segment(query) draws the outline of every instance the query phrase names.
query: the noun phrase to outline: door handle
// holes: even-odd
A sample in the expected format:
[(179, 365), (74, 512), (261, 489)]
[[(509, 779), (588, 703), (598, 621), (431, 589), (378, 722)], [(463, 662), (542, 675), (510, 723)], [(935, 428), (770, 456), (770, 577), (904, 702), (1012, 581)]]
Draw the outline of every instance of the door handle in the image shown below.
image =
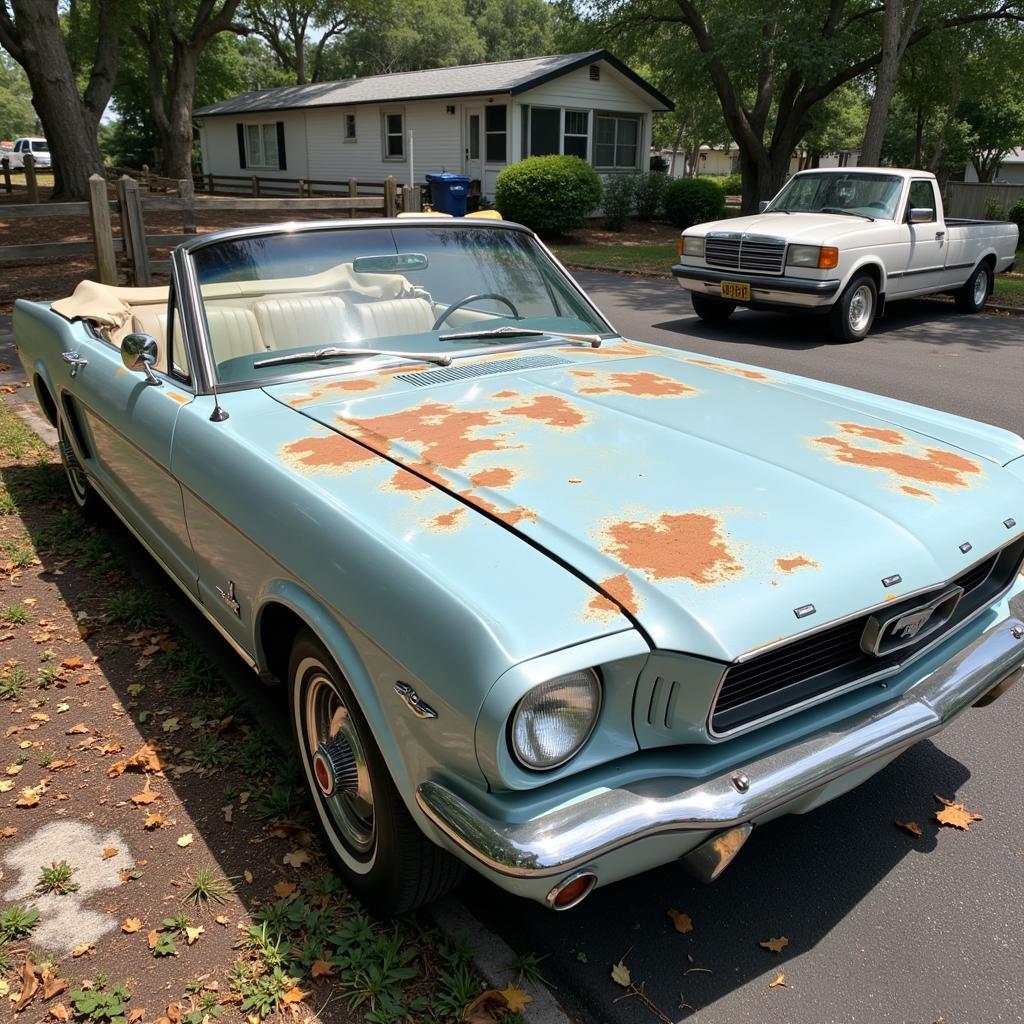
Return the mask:
[(75, 378), (79, 367), (87, 365), (88, 361), (80, 356), (77, 351), (66, 351), (61, 353), (62, 358), (70, 367), (70, 376)]
[(945, 235), (945, 231), (939, 231), (935, 233), (935, 239), (941, 241)]

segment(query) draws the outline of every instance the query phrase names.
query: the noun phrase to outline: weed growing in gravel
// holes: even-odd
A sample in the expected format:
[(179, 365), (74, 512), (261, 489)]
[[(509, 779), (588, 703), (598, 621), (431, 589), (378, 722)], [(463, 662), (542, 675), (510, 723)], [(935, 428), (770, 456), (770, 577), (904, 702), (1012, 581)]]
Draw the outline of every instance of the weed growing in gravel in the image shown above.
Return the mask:
[(39, 922), (39, 915), (38, 911), (15, 905), (0, 912), (0, 944), (18, 940), (28, 937)]
[(15, 461), (25, 461), (29, 455), (38, 458), (47, 456), (49, 452), (48, 446), (20, 419), (9, 410), (0, 420), (0, 453), (10, 456)]
[(255, 811), (257, 816), (266, 821), (271, 821), (288, 818), (291, 813), (294, 793), (292, 787), (275, 784), (255, 802)]
[(4, 622), (14, 625), (21, 625), (26, 623), (29, 618), (28, 610), (22, 605), (9, 605), (4, 611), (2, 617)]
[(234, 965), (231, 982), (232, 987), (242, 998), (240, 1008), (243, 1013), (256, 1015), (260, 1018), (265, 1018), (282, 1006), (284, 996), (294, 985), (294, 980), (284, 972), (280, 966), (276, 967), (264, 974), (260, 965), (246, 962), (238, 962)]
[(68, 998), (74, 1008), (76, 1019), (91, 1022), (91, 1024), (117, 1024), (126, 1020), (126, 1004), (130, 998), (130, 992), (120, 984), (105, 992), (106, 982), (101, 983), (98, 976), (91, 989), (77, 989), (70, 992)]
[(28, 673), (21, 665), (13, 665), (8, 668), (0, 678), (0, 700), (15, 700), (19, 698), (23, 689), (29, 680)]
[(209, 904), (222, 904), (227, 902), (234, 893), (234, 886), (232, 880), (219, 874), (214, 867), (207, 866), (198, 869), (190, 881), (190, 888), (185, 899), (194, 903), (197, 908), (201, 908)]
[(174, 693), (184, 696), (191, 696), (208, 690), (213, 683), (219, 682), (219, 676), (211, 662), (196, 648), (183, 645), (177, 649), (163, 653), (161, 657), (161, 664), (173, 677), (170, 687)]
[(39, 763), (40, 767), (46, 768), (54, 760), (52, 752), (46, 752), (40, 759)]
[(47, 665), (40, 669), (37, 678), (37, 687), (44, 690), (53, 685), (59, 678), (59, 669), (51, 665)]
[(15, 514), (17, 507), (11, 495), (5, 487), (0, 487), (0, 516), (7, 516)]
[(187, 752), (195, 763), (205, 768), (216, 768), (223, 767), (229, 760), (228, 751), (222, 737), (209, 733), (203, 733), (198, 736), (192, 749)]
[(58, 862), (54, 862), (48, 867), (42, 867), (39, 881), (37, 882), (36, 889), (44, 894), (66, 895), (79, 889), (80, 885), (71, 880), (76, 869), (63, 860)]
[(219, 995), (215, 992), (201, 990), (203, 983), (199, 982), (199, 989), (190, 993), (192, 1004), (191, 1009), (181, 1012), (181, 1024), (206, 1024), (221, 1014), (225, 1008), (218, 1003)]
[(511, 962), (510, 967), (516, 974), (520, 982), (524, 981), (536, 985), (542, 983), (549, 987), (553, 987), (540, 970), (540, 963), (546, 958), (548, 954), (538, 957), (533, 952), (519, 956)]
[(141, 590), (125, 590), (113, 595), (107, 605), (106, 620), (111, 623), (122, 623), (133, 629), (141, 629), (155, 624), (161, 617), (159, 608), (154, 596)]
[(445, 963), (445, 967), (439, 972), (435, 980), (435, 989), (431, 1004), (435, 1013), (441, 1016), (461, 1019), (467, 1006), (480, 994), (479, 981), (471, 965), (472, 959), (472, 951), (464, 947), (444, 944), (437, 948), (437, 952)]
[(34, 546), (26, 539), (12, 539), (4, 539), (0, 544), (0, 548), (13, 568), (22, 569), (30, 565), (37, 558)]

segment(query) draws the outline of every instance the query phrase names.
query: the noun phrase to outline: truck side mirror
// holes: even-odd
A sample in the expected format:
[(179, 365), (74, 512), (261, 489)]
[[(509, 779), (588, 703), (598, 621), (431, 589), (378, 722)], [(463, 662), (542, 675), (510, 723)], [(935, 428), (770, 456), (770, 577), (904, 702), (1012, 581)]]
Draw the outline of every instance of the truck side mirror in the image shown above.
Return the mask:
[(909, 221), (911, 224), (928, 223), (935, 220), (935, 212), (930, 208), (911, 208), (909, 212)]

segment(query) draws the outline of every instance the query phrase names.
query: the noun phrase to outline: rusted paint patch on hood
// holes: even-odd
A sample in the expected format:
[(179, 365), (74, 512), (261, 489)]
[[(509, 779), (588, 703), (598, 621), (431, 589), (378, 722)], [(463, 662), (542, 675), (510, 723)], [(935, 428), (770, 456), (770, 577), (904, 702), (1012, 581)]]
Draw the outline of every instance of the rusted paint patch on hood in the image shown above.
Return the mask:
[(597, 582), (597, 586), (601, 589), (602, 593), (595, 594), (588, 603), (584, 611), (584, 619), (606, 621), (618, 616), (622, 609), (635, 616), (639, 613), (640, 600), (626, 573), (622, 573)]
[(636, 343), (623, 341), (611, 344), (603, 344), (597, 348), (583, 345), (557, 350), (562, 353), (576, 355), (589, 355), (603, 357), (619, 357), (644, 356), (655, 354), (656, 350)]
[(301, 394), (289, 397), (287, 401), (291, 407), (296, 408), (337, 395), (365, 393), (376, 390), (391, 383), (370, 377), (353, 377), (340, 380), (334, 380), (314, 385), (307, 391)]
[(791, 574), (802, 568), (820, 569), (820, 565), (817, 561), (813, 560), (802, 554), (797, 554), (792, 556), (776, 558), (775, 563), (776, 567), (782, 572)]
[[(898, 431), (852, 423), (836, 423), (837, 435), (812, 438), (811, 445), (827, 450), (832, 461), (887, 473), (907, 496), (934, 499), (936, 494), (924, 488), (969, 488), (983, 472), (981, 463), (954, 452), (922, 445)], [(871, 442), (870, 446), (858, 443), (861, 439)]]
[(453, 532), (459, 529), (463, 524), (465, 515), (469, 510), (464, 507), (459, 507), (437, 515), (430, 519), (427, 524), (427, 528), (433, 532)]
[(345, 437), (333, 433), (328, 436), (317, 436), (302, 438), (281, 446), (280, 456), (288, 465), (305, 474), (340, 474), (380, 461), (375, 453)]
[(510, 467), (492, 467), (473, 474), (470, 479), (475, 487), (484, 487), (502, 489), (510, 487), (515, 482), (516, 474)]
[(567, 399), (554, 395), (538, 395), (517, 406), (508, 406), (501, 410), (502, 415), (522, 417), (542, 422), (553, 428), (565, 430), (572, 430), (584, 425), (588, 418), (585, 412)]
[(674, 378), (650, 371), (623, 371), (599, 372), (587, 370), (571, 370), (571, 375), (588, 380), (587, 384), (578, 388), (580, 394), (610, 394), (619, 393), (642, 397), (660, 398), (665, 397), (690, 397), (699, 393), (698, 389)]
[(763, 372), (725, 364), (710, 360), (691, 357), (684, 357), (682, 361), (719, 372), (742, 377), (749, 380), (763, 382), (774, 382), (778, 379)]
[(744, 572), (744, 567), (730, 548), (720, 515), (706, 511), (692, 511), (681, 513), (662, 513), (652, 521), (626, 520), (605, 525), (602, 532), (604, 550), (624, 566), (641, 572), (650, 580), (683, 579), (697, 585), (708, 585), (730, 581)]

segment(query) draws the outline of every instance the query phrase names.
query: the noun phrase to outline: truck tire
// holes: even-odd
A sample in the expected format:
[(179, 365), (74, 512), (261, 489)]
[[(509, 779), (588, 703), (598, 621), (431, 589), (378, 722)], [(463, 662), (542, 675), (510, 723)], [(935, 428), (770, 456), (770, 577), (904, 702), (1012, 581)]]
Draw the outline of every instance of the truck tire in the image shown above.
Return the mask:
[(829, 316), (829, 328), (833, 340), (846, 343), (860, 341), (868, 334), (874, 321), (877, 308), (877, 289), (873, 278), (870, 274), (864, 273), (855, 276), (831, 309)]
[(709, 323), (720, 323), (728, 319), (736, 309), (736, 303), (701, 295), (697, 293), (691, 292), (690, 296), (693, 309), (700, 319)]
[(974, 271), (965, 284), (954, 293), (955, 305), (958, 311), (968, 313), (977, 313), (983, 308), (988, 298), (992, 285), (992, 274), (991, 269), (987, 263), (981, 263)]

